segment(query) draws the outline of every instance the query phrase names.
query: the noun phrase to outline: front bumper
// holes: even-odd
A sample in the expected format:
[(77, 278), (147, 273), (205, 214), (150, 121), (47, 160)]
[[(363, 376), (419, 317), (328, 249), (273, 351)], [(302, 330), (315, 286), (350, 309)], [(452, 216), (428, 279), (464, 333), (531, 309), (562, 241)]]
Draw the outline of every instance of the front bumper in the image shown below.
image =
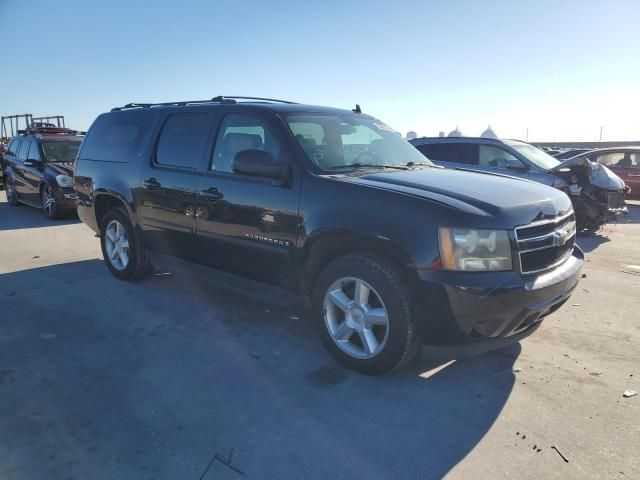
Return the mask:
[(75, 210), (77, 206), (78, 202), (78, 195), (74, 192), (72, 188), (66, 188), (58, 187), (56, 190), (56, 202), (62, 209), (69, 210)]
[(532, 330), (545, 317), (560, 308), (568, 299), (578, 283), (585, 256), (580, 248), (575, 246), (572, 256), (553, 270), (533, 275), (522, 276), (514, 272), (467, 273), (423, 271), (415, 292), (421, 300), (421, 320), (425, 341), (429, 343), (457, 343), (486, 339), (516, 336), (520, 337), (528, 330)]

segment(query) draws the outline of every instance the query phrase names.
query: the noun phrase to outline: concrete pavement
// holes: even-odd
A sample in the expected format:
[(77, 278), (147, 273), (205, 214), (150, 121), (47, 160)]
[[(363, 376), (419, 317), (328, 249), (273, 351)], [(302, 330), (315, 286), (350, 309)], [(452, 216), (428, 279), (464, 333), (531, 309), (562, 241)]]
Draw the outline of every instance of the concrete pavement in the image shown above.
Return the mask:
[(318, 342), (303, 310), (287, 296), (218, 272), (210, 275), (175, 262), (144, 281), (126, 284), (113, 278), (102, 263), (98, 241), (88, 228), (74, 220), (51, 222), (34, 209), (9, 207), (0, 193), (0, 479), (320, 479), (553, 478), (640, 478), (640, 397), (622, 398), (623, 390), (640, 390), (640, 277), (626, 266), (640, 264), (640, 205), (620, 224), (607, 226), (599, 235), (579, 240), (587, 251), (586, 275), (571, 300), (520, 345), (482, 354), (480, 347), (457, 350), (426, 347), (419, 362), (392, 375), (370, 379), (338, 367)]

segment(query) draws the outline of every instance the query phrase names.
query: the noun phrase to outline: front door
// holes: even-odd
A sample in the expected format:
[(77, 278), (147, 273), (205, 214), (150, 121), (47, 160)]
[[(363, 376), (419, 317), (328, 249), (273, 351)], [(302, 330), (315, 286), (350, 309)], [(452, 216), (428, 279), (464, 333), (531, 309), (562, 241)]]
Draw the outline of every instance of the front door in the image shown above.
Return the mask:
[(292, 165), (290, 178), (284, 186), (268, 179), (250, 177), (233, 172), (233, 162), (236, 154), (242, 150), (253, 149), (264, 150), (280, 161), (291, 157), (282, 138), (283, 132), (269, 125), (269, 119), (247, 114), (229, 113), (223, 119), (219, 127), (214, 150), (205, 173), (199, 177), (196, 213), (197, 220), (196, 240), (199, 259), (212, 266), (253, 278), (260, 281), (287, 286), (291, 286), (290, 269), (290, 255), (296, 243), (299, 220), (298, 209), (300, 182), (296, 166)]
[(141, 184), (136, 193), (137, 215), (145, 243), (151, 250), (187, 258), (192, 254), (195, 229), (195, 214), (197, 181), (196, 166), (202, 162), (205, 146), (211, 127), (211, 114), (203, 112), (177, 112), (169, 115), (165, 118), (150, 161), (143, 166), (141, 174)]
[[(35, 205), (40, 205), (41, 203), (39, 188), (43, 177), (43, 164), (39, 163), (38, 166), (32, 166), (24, 165), (25, 193), (25, 200)], [(30, 145), (27, 154), (27, 160), (34, 160), (38, 162), (42, 162), (42, 157), (40, 153), (39, 146), (36, 140), (32, 139), (29, 142)]]

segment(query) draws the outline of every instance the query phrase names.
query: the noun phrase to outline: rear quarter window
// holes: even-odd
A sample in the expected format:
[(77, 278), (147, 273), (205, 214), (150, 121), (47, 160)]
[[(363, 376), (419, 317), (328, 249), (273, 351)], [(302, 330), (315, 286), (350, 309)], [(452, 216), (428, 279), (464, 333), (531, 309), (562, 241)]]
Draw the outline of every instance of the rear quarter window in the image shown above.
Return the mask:
[(96, 119), (84, 140), (80, 153), (79, 158), (90, 160), (125, 163), (133, 161), (139, 154), (143, 154), (148, 144), (151, 128), (157, 116), (149, 112), (139, 111), (118, 112), (103, 114)]

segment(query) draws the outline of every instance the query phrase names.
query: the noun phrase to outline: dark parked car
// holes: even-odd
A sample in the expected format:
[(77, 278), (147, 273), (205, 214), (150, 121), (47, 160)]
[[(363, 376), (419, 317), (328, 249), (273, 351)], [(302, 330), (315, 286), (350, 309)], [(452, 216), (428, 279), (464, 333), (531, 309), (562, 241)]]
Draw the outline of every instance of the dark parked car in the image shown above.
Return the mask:
[(78, 156), (74, 184), (79, 197), (78, 214), (99, 236), (107, 268), (120, 280), (138, 279), (147, 273), (151, 256), (164, 253), (294, 289), (304, 296), (324, 345), (342, 364), (365, 373), (380, 374), (402, 365), (418, 352), (422, 343), (487, 341), (495, 337), (521, 338), (533, 332), (544, 317), (558, 309), (575, 289), (583, 262), (583, 252), (574, 244), (575, 222), (570, 200), (563, 192), (530, 181), (437, 168), (383, 122), (359, 112), (257, 99), (247, 102), (241, 98), (218, 97), (208, 101), (161, 104), (130, 104), (99, 116), (89, 131)]
[(72, 187), (72, 175), (73, 165), (83, 137), (80, 133), (70, 129), (54, 128), (35, 128), (24, 131), (11, 139), (2, 161), (2, 178), (5, 186), (7, 200), (10, 205), (16, 206), (22, 203), (42, 209), (46, 216), (53, 219), (61, 217), (70, 212), (75, 210), (77, 197)]
[(627, 211), (625, 204), (625, 194), (628, 190), (621, 178), (606, 167), (587, 161), (558, 160), (545, 152), (527, 143), (515, 140), (465, 137), (453, 138), (425, 138), (412, 139), (411, 143), (422, 153), (437, 164), (450, 168), (471, 170), (520, 177), (555, 187), (566, 193), (572, 200), (577, 219), (578, 230), (594, 230)]
[(594, 150), (571, 157), (577, 159), (585, 159), (605, 166), (621, 178), (630, 189), (630, 193), (625, 196), (629, 199), (640, 200), (640, 146), (635, 147), (616, 147)]

